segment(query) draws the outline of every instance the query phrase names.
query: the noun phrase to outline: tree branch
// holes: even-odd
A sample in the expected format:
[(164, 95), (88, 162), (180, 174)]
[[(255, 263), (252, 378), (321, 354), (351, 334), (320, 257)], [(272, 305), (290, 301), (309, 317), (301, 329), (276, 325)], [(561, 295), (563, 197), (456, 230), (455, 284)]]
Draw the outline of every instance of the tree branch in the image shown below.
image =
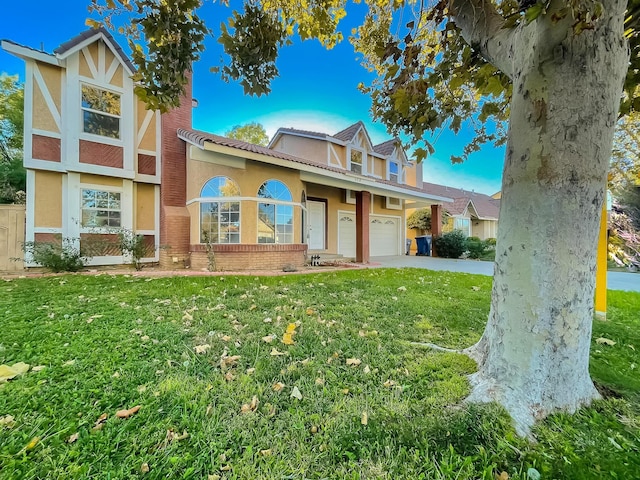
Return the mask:
[(505, 21), (490, 0), (449, 0), (449, 11), (454, 22), (461, 30), (462, 36), (469, 45), (477, 51), (490, 63), (508, 76), (512, 77), (512, 46), (515, 30), (504, 27)]

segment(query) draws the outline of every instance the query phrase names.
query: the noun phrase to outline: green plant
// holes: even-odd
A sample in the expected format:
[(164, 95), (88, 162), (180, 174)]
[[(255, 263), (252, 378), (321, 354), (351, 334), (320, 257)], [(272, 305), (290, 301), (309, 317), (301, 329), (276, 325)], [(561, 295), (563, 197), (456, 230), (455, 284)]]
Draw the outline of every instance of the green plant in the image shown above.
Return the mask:
[(78, 240), (69, 238), (60, 238), (59, 242), (38, 242), (32, 241), (23, 243), (23, 249), (25, 256), (36, 264), (56, 273), (61, 272), (76, 272), (83, 269), (90, 257), (84, 254), (78, 247)]
[(131, 260), (131, 265), (138, 271), (143, 268), (142, 258), (151, 256), (152, 253), (155, 253), (155, 246), (145, 242), (144, 236), (127, 229), (123, 229), (118, 232), (118, 242), (123, 255), (129, 257)]
[(480, 237), (468, 237), (466, 240), (466, 249), (468, 252), (468, 257), (472, 259), (477, 259), (482, 258), (487, 251), (489, 247), (487, 243), (479, 238)]
[(431, 213), (430, 209), (423, 208), (414, 211), (407, 219), (407, 228), (411, 229), (415, 229), (423, 231), (431, 231)]
[(444, 234), (433, 239), (433, 243), (438, 256), (445, 258), (459, 258), (466, 250), (466, 236), (461, 230), (454, 230)]

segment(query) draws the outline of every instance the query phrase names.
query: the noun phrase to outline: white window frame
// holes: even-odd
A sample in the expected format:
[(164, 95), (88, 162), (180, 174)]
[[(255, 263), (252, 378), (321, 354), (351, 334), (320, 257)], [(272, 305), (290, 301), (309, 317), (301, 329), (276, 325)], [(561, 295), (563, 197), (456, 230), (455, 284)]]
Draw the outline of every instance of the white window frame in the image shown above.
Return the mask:
[[(263, 244), (295, 244), (295, 206), (300, 204), (293, 202), (293, 198), (290, 187), (284, 181), (274, 178), (264, 180), (260, 187), (270, 181), (277, 181), (286, 187), (289, 193), (291, 199), (290, 201), (272, 198), (260, 197), (256, 194), (257, 205), (256, 214), (256, 243)], [(274, 209), (274, 242), (259, 242), (259, 233), (258, 228), (260, 220), (260, 204), (269, 205), (273, 205)], [(278, 241), (278, 225), (284, 225), (278, 223), (278, 208), (291, 207), (291, 232), (284, 235), (290, 235), (290, 241), (286, 242)], [(258, 194), (260, 189), (259, 187)]]
[[(394, 159), (392, 160), (388, 160), (387, 165), (387, 180), (394, 182), (398, 184), (402, 184), (402, 170), (400, 162)], [(397, 169), (397, 173), (393, 173), (391, 170), (393, 165), (395, 165)], [(395, 175), (395, 180), (391, 177)]]
[(386, 207), (387, 209), (398, 210), (402, 210), (403, 208), (403, 203), (402, 199), (395, 197), (391, 197), (387, 196), (386, 199)]
[[(201, 196), (206, 185), (207, 186), (211, 180), (218, 178), (223, 178), (233, 183), (238, 191), (238, 195), (232, 196), (200, 197), (198, 200), (199, 205), (198, 228), (199, 233), (198, 238), (200, 244), (241, 244), (242, 226), (242, 205), (239, 188), (237, 182), (233, 179), (225, 175), (217, 175), (207, 180), (201, 189)], [(217, 203), (218, 205), (217, 218), (218, 230), (220, 226), (220, 217), (221, 213), (220, 205), (224, 203), (238, 203), (238, 208), (237, 212), (228, 212), (229, 214), (234, 213), (238, 213), (238, 218), (237, 222), (228, 222), (228, 224), (237, 223), (238, 225), (238, 230), (237, 234), (232, 236), (238, 240), (233, 242), (228, 241), (224, 242), (217, 241), (215, 242), (204, 242), (203, 239), (202, 217), (203, 213), (203, 205)], [(217, 238), (221, 238), (219, 234)]]
[[(119, 145), (123, 140), (123, 134), (122, 127), (123, 119), (122, 115), (123, 105), (122, 99), (123, 93), (110, 88), (106, 88), (103, 86), (89, 83), (84, 81), (80, 83), (80, 128), (82, 135), (92, 138), (100, 139), (105, 143), (117, 142)], [(89, 108), (83, 106), (83, 87), (91, 88), (111, 93), (118, 96), (120, 107), (120, 113), (117, 115), (102, 111)], [(88, 112), (104, 116), (118, 119), (118, 136), (114, 137), (102, 135), (85, 131), (85, 125), (84, 112)], [(108, 142), (104, 142), (104, 138), (108, 140)]]
[[(361, 175), (366, 175), (368, 170), (367, 169), (367, 154), (366, 150), (359, 148), (354, 147), (350, 145), (347, 151), (347, 170), (354, 174)], [(359, 173), (352, 171), (352, 163), (351, 159), (353, 151), (361, 153), (361, 172)]]
[[(113, 233), (125, 227), (123, 224), (123, 216), (124, 210), (123, 206), (124, 198), (124, 192), (122, 188), (117, 188), (101, 185), (81, 185), (80, 190), (80, 213), (79, 211), (80, 217), (79, 221), (80, 225), (80, 233), (87, 233), (108, 234)], [(86, 209), (92, 211), (96, 210), (113, 211), (120, 211), (120, 226), (86, 226), (83, 224), (84, 198), (83, 192), (89, 190), (99, 192), (106, 192), (112, 194), (118, 194), (120, 197), (120, 208), (117, 210), (106, 208), (94, 208)]]

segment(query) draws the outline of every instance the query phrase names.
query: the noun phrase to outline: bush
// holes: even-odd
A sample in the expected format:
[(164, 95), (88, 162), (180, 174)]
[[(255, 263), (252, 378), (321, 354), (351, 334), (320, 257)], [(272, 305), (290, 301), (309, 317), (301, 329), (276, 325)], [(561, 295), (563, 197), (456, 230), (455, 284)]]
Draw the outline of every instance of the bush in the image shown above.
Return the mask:
[(488, 243), (484, 241), (477, 237), (468, 237), (466, 241), (466, 249), (468, 252), (468, 257), (472, 259), (478, 259), (482, 257), (486, 253), (489, 248)]
[(497, 242), (496, 238), (487, 238), (485, 241), (488, 246), (494, 246), (498, 243)]
[(59, 243), (37, 242), (26, 242), (23, 247), (25, 254), (35, 263), (55, 273), (62, 272), (76, 272), (81, 270), (85, 265), (89, 258), (81, 253), (79, 249), (75, 246), (77, 242), (72, 239), (66, 238)]
[(422, 231), (431, 231), (431, 213), (430, 209), (424, 208), (414, 211), (407, 219), (407, 228), (412, 229), (416, 229)]
[(128, 256), (131, 260), (131, 265), (138, 271), (142, 269), (143, 265), (141, 261), (143, 258), (151, 256), (155, 253), (155, 246), (152, 246), (145, 243), (144, 236), (129, 230), (123, 229), (118, 232), (118, 236), (119, 246), (124, 256)]
[(456, 230), (447, 233), (433, 239), (433, 244), (436, 250), (438, 256), (445, 258), (459, 258), (466, 250), (466, 236), (461, 230)]

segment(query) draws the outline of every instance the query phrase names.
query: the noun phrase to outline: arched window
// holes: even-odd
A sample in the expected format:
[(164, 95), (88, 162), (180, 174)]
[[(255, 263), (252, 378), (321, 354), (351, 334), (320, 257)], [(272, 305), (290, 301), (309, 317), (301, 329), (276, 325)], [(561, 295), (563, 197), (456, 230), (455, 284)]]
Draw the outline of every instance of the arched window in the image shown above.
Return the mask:
[(258, 243), (293, 243), (293, 205), (287, 205), (280, 202), (292, 202), (292, 196), (289, 190), (285, 184), (277, 180), (269, 180), (262, 184), (258, 191), (258, 198), (273, 200), (273, 202), (266, 201), (258, 204)]
[[(240, 203), (236, 198), (241, 194), (236, 182), (225, 176), (217, 176), (206, 182), (201, 191), (200, 216), (200, 243), (240, 243)], [(224, 199), (230, 197), (228, 201)]]

